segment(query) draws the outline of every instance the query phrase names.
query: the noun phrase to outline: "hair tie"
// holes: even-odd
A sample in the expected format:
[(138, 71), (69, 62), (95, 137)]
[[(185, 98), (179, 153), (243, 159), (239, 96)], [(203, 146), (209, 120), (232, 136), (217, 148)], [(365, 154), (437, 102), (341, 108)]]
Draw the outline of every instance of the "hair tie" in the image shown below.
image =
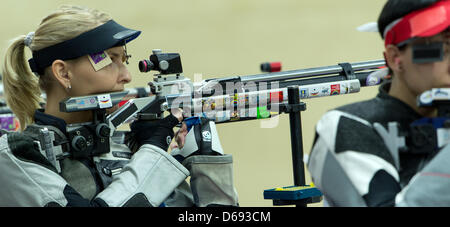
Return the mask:
[(35, 32), (29, 32), (26, 36), (24, 42), (25, 46), (30, 47), (31, 44), (35, 34)]

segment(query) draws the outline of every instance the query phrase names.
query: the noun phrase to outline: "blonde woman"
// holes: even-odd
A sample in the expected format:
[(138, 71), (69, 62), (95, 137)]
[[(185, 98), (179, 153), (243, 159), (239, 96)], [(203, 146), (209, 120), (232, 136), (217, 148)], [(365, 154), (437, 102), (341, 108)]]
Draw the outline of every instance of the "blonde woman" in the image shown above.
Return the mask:
[[(171, 115), (156, 123), (149, 124), (137, 122), (131, 125), (140, 148), (133, 154), (124, 144), (114, 144), (115, 152), (85, 157), (71, 157), (59, 159), (57, 166), (42, 149), (43, 144), (42, 137), (43, 129), (48, 130), (55, 136), (53, 152), (72, 152), (73, 147), (66, 131), (67, 125), (92, 121), (93, 115), (91, 111), (68, 113), (59, 111), (59, 103), (63, 98), (120, 91), (132, 80), (126, 66), (128, 56), (125, 45), (139, 36), (141, 32), (124, 27), (112, 20), (110, 16), (100, 11), (76, 6), (63, 6), (43, 19), (37, 30), (14, 40), (7, 51), (3, 67), (3, 78), (7, 103), (19, 119), (22, 133), (9, 133), (0, 137), (0, 167), (2, 171), (0, 178), (0, 206), (160, 206), (167, 205), (178, 206), (237, 205), (237, 199), (232, 180), (229, 176), (225, 181), (217, 174), (210, 179), (218, 179), (204, 187), (196, 185), (194, 196), (184, 180), (189, 175), (196, 179), (202, 177), (194, 177), (202, 169), (196, 167), (195, 155), (186, 158), (189, 163), (188, 169), (166, 152), (168, 147), (168, 137), (173, 138), (173, 127), (182, 120), (182, 115)], [(220, 162), (218, 171), (231, 172), (231, 162)], [(39, 109), (41, 90), (46, 93), (45, 109)], [(31, 49), (32, 57), (28, 60), (24, 58), (26, 49)], [(210, 158), (218, 160), (230, 157), (220, 154)], [(213, 184), (217, 193), (210, 193)], [(201, 195), (203, 190), (208, 190), (205, 196)]]

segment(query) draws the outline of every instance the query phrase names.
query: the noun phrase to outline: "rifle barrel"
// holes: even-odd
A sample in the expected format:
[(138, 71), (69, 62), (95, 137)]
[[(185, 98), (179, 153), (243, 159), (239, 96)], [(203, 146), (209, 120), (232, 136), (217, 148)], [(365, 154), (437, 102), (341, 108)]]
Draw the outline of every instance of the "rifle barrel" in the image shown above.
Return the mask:
[[(298, 79), (310, 77), (326, 75), (333, 74), (338, 74), (343, 72), (343, 68), (337, 64), (332, 66), (328, 66), (312, 68), (295, 70), (286, 71), (270, 73), (253, 75), (245, 76), (241, 76), (240, 78), (242, 82), (252, 82), (273, 81), (277, 80), (277, 81), (293, 79)], [(380, 67), (385, 66), (385, 60), (373, 60), (371, 61), (359, 62), (351, 64), (352, 69), (356, 72), (359, 71), (372, 69), (376, 69)]]

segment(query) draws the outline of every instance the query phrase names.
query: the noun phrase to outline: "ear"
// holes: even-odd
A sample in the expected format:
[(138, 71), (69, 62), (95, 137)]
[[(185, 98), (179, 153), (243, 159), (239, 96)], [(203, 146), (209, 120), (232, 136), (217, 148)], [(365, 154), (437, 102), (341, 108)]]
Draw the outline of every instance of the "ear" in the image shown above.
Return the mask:
[(53, 75), (55, 78), (64, 89), (67, 89), (69, 86), (70, 88), (70, 83), (69, 66), (67, 62), (60, 60), (55, 60), (52, 64), (51, 68)]
[(399, 72), (403, 71), (403, 65), (402, 61), (403, 54), (402, 56), (401, 52), (397, 46), (393, 45), (387, 45), (384, 54), (387, 66), (388, 64), (389, 68), (391, 68), (395, 75), (395, 72)]

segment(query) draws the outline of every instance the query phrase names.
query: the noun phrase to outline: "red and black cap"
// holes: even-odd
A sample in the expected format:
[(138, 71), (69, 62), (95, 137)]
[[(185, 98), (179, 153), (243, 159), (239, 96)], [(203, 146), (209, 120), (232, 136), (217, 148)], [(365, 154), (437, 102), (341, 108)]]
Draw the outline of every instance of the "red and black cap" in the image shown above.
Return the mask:
[(390, 0), (383, 9), (378, 22), (379, 30), (385, 41), (385, 46), (390, 44), (397, 45), (401, 45), (413, 38), (434, 36), (447, 29), (450, 25), (450, 0)]

